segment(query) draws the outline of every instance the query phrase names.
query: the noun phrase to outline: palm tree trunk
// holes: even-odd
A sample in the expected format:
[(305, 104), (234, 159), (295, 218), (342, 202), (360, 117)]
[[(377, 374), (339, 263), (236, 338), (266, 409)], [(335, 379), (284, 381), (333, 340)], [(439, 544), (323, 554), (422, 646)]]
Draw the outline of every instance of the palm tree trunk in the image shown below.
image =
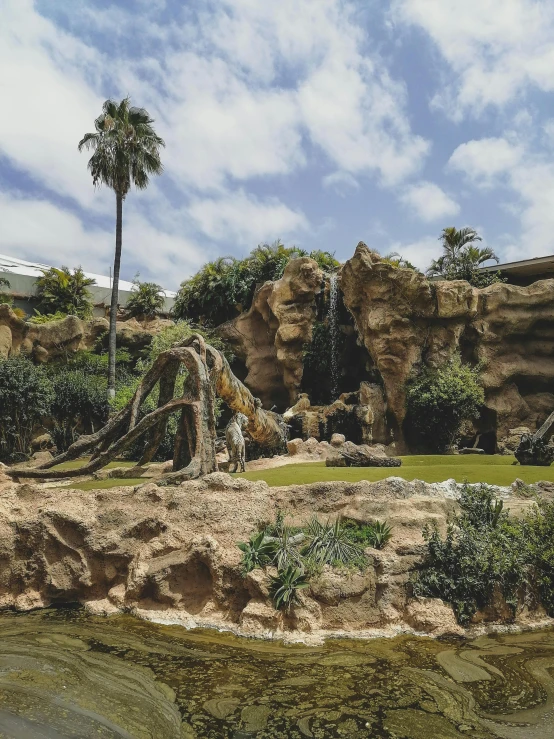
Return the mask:
[(123, 196), (116, 192), (116, 241), (114, 262), (110, 314), (108, 369), (108, 400), (113, 399), (115, 395), (116, 368), (115, 364), (116, 352), (116, 328), (118, 301), (118, 295), (119, 279), (122, 244), (122, 212)]

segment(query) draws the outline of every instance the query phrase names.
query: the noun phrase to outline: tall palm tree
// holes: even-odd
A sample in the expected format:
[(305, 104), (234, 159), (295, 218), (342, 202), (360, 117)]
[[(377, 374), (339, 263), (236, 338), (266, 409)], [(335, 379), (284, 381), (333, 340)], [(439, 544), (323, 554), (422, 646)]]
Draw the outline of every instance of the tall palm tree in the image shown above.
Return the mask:
[(94, 152), (88, 163), (94, 186), (106, 185), (115, 191), (116, 199), (116, 237), (110, 315), (108, 378), (108, 398), (113, 398), (115, 394), (116, 321), (117, 317), (119, 277), (122, 246), (122, 212), (123, 202), (133, 183), (137, 189), (145, 189), (149, 183), (149, 176), (162, 174), (163, 168), (160, 157), (160, 147), (166, 146), (164, 142), (156, 133), (152, 125), (154, 121), (145, 109), (130, 106), (130, 100), (127, 96), (119, 104), (112, 100), (106, 100), (103, 105), (101, 114), (95, 121), (95, 133), (86, 133), (78, 145), (79, 152), (86, 148)]
[(499, 261), (493, 250), (487, 247), (481, 248), (475, 246), (475, 242), (483, 240), (474, 229), (468, 227), (458, 230), (454, 227), (444, 228), (439, 239), (442, 243), (443, 253), (437, 260), (433, 260), (427, 271), (427, 275), (441, 277), (445, 279), (464, 279), (473, 282), (477, 268), (487, 261), (492, 260)]

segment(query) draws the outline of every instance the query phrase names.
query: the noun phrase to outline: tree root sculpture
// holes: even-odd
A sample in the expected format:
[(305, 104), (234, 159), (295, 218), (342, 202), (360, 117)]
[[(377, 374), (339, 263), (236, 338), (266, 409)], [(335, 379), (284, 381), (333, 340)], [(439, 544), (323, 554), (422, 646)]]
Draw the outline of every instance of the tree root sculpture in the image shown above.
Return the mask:
[[(248, 419), (247, 432), (261, 446), (276, 447), (284, 442), (286, 427), (282, 417), (275, 413), (263, 410), (260, 401), (235, 377), (223, 355), (205, 342), (202, 336), (195, 334), (184, 342), (160, 354), (137, 388), (130, 402), (100, 430), (88, 436), (82, 436), (63, 453), (37, 468), (14, 468), (8, 471), (11, 476), (35, 479), (51, 479), (70, 478), (94, 473), (116, 458), (139, 437), (148, 432), (149, 439), (139, 465), (145, 464), (153, 459), (163, 439), (170, 414), (180, 411), (173, 458), (173, 471), (162, 478), (166, 483), (176, 483), (199, 477), (217, 470), (215, 443), (216, 439), (215, 406), (216, 395), (222, 398), (233, 411), (243, 413)], [(159, 382), (158, 408), (139, 419), (141, 406)], [(90, 454), (90, 460), (78, 468), (63, 470), (50, 469), (62, 463), (80, 458), (86, 454)], [(187, 369), (182, 397), (174, 397), (180, 365)]]

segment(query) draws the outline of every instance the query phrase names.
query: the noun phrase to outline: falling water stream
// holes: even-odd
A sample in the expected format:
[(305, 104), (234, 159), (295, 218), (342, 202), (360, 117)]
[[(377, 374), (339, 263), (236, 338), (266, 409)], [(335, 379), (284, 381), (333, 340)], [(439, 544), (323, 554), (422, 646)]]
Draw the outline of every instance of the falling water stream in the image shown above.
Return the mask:
[(328, 322), (330, 338), (330, 354), (331, 386), (331, 401), (334, 402), (338, 398), (339, 382), (339, 359), (338, 352), (339, 330), (338, 301), (339, 293), (338, 277), (336, 273), (330, 275), (329, 299)]
[(50, 609), (27, 614), (7, 613), (0, 616), (0, 738), (19, 739), (464, 739), (548, 739), (554, 737), (554, 631), (549, 629), (521, 634), (486, 635), (472, 640), (449, 639), (437, 640), (409, 635), (374, 640), (334, 639), (319, 647), (239, 638), (226, 633), (152, 624), (127, 615), (107, 617), (89, 615), (79, 609)]

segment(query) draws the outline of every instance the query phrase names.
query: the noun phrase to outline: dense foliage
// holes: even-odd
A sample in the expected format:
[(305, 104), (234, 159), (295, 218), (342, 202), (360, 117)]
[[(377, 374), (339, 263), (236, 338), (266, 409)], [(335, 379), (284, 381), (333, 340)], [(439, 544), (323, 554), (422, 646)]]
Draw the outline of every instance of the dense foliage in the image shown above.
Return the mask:
[(441, 598), (452, 605), (459, 623), (468, 623), (477, 611), (492, 605), (496, 591), (500, 592), (515, 616), (518, 605), (540, 601), (550, 616), (554, 615), (554, 502), (540, 502), (522, 519), (513, 517), (503, 510), (502, 502), (495, 499), (493, 489), (485, 485), (465, 485), (460, 500), (460, 512), (449, 525), (445, 537), (441, 537), (436, 527), (425, 527), (424, 536), (427, 543), (427, 554), (422, 568), (414, 582), (415, 595)]
[(484, 401), (484, 393), (479, 376), (479, 368), (463, 364), (459, 355), (455, 356), (438, 368), (424, 368), (410, 378), (406, 386), (406, 423), (408, 432), (412, 434), (416, 443), (431, 451), (442, 452), (447, 450), (458, 441), (463, 423), (479, 417), (481, 407)]
[(95, 280), (86, 277), (81, 267), (76, 268), (71, 272), (68, 267), (62, 265), (61, 269), (51, 268), (42, 270), (43, 275), (36, 280), (36, 292), (38, 301), (37, 312), (44, 315), (59, 314), (60, 316), (73, 315), (83, 318), (89, 318), (92, 314), (92, 296), (88, 288), (95, 284)]
[(499, 262), (498, 258), (492, 249), (475, 247), (475, 241), (481, 241), (481, 238), (474, 229), (470, 228), (457, 229), (453, 227), (444, 228), (439, 239), (442, 243), (443, 253), (437, 260), (433, 260), (427, 271), (427, 276), (433, 276), (448, 280), (465, 280), (476, 287), (482, 288), (494, 283), (505, 281), (498, 272), (480, 272), (479, 269), (485, 262), (493, 260)]
[(363, 548), (370, 546), (383, 547), (390, 538), (391, 530), (385, 523), (376, 522), (359, 524), (353, 521), (344, 521), (340, 518), (332, 522), (321, 523), (314, 517), (304, 527), (286, 525), (284, 513), (278, 511), (275, 521), (260, 524), (257, 531), (252, 534), (248, 542), (240, 542), (236, 544), (242, 552), (242, 570), (245, 575), (254, 569), (272, 566), (277, 569), (277, 574), (270, 577), (270, 592), (276, 609), (288, 608), (298, 599), (298, 591), (307, 587), (311, 577), (320, 573), (324, 564), (334, 567), (366, 569), (368, 561)]
[(6, 463), (24, 460), (30, 451), (32, 435), (35, 427), (49, 411), (53, 398), (52, 386), (43, 368), (35, 365), (24, 357), (15, 357), (0, 361), (0, 461)]
[(291, 259), (302, 256), (308, 256), (314, 259), (323, 270), (328, 271), (337, 269), (339, 264), (332, 254), (317, 250), (309, 253), (295, 247), (285, 247), (280, 241), (271, 245), (265, 244), (257, 247), (245, 258), (223, 257), (208, 263), (192, 277), (183, 282), (178, 292), (173, 312), (177, 318), (190, 320), (212, 326), (216, 326), (234, 317), (251, 305), (256, 286), (270, 280), (276, 280), (281, 277), (287, 264)]
[(129, 298), (125, 307), (127, 312), (131, 317), (152, 318), (159, 314), (164, 305), (166, 296), (162, 287), (156, 283), (152, 282), (141, 282), (136, 278), (133, 282), (132, 293)]

